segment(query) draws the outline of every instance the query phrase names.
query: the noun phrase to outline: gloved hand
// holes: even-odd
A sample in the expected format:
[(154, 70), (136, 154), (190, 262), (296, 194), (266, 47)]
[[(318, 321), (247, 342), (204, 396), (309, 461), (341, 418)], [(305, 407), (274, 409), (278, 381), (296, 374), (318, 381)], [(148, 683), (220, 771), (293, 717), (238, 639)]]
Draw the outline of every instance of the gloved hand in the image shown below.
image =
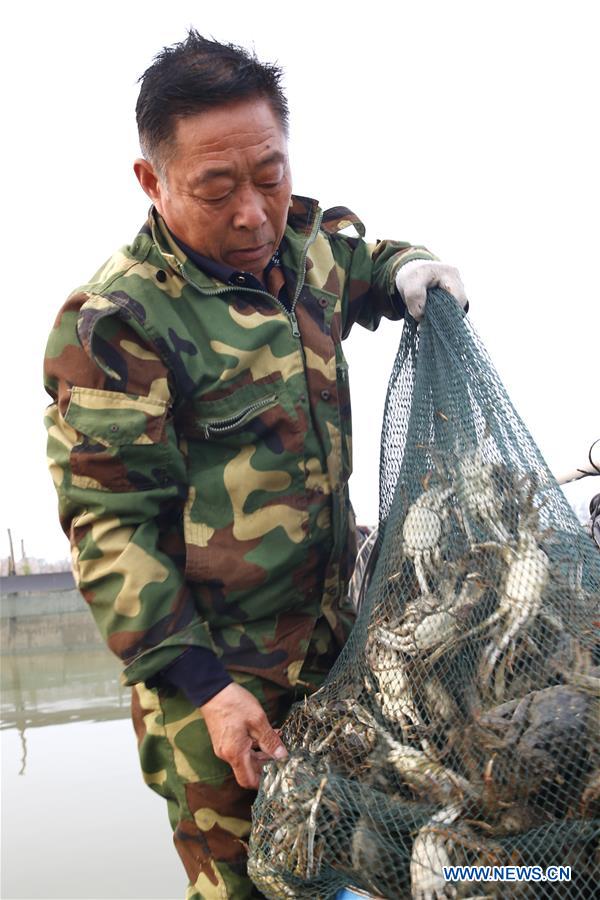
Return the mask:
[(422, 319), (425, 307), (427, 289), (436, 286), (442, 288), (453, 296), (464, 309), (468, 302), (460, 275), (457, 269), (436, 261), (418, 259), (410, 261), (401, 266), (396, 275), (396, 286), (411, 316), (418, 321)]

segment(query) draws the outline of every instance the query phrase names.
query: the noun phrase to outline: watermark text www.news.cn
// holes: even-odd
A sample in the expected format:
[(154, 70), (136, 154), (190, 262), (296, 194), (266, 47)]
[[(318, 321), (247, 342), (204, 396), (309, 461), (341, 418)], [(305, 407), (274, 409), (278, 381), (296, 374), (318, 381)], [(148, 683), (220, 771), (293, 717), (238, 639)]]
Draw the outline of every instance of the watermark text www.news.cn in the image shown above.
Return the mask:
[(443, 868), (444, 880), (451, 882), (458, 881), (479, 882), (571, 882), (571, 866), (550, 866), (544, 869), (540, 866), (522, 866), (510, 865), (508, 866), (448, 866)]

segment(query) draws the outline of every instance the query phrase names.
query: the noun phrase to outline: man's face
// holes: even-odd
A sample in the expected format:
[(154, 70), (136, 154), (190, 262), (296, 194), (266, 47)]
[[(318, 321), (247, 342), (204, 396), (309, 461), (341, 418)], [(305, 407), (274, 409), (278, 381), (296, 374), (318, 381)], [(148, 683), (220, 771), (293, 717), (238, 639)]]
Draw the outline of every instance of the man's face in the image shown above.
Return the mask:
[(156, 175), (149, 163), (138, 159), (134, 167), (138, 178), (174, 235), (200, 254), (260, 277), (284, 234), (291, 195), (291, 183), (285, 134), (268, 101), (258, 98), (229, 105), (179, 119), (174, 132), (174, 146), (165, 165), (164, 176)]

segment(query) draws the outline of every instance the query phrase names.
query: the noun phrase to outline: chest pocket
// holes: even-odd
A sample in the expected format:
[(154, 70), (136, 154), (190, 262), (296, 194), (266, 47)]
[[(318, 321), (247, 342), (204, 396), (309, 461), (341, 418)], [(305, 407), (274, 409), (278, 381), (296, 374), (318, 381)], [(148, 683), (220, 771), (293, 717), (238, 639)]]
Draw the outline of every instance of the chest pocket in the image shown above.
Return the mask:
[(195, 397), (180, 414), (177, 425), (182, 451), (187, 460), (188, 479), (197, 499), (195, 506), (209, 510), (216, 521), (222, 522), (232, 511), (229, 484), (244, 482), (252, 487), (245, 506), (254, 508), (273, 499), (285, 490), (297, 490), (300, 471), (298, 461), (302, 453), (303, 432), (294, 406), (284, 384), (277, 383), (243, 385), (226, 397), (213, 400)]
[(184, 417), (182, 431), (185, 436), (192, 439), (209, 440), (227, 439), (233, 436), (233, 444), (238, 444), (243, 433), (249, 430), (254, 432), (255, 420), (279, 404), (278, 393), (274, 390), (270, 391), (266, 385), (259, 393), (242, 388), (226, 398), (213, 401), (195, 401)]
[(71, 397), (64, 419), (77, 430), (104, 446), (146, 445), (160, 442), (163, 436), (167, 402), (159, 398), (73, 386), (71, 390)]
[(293, 544), (303, 541), (306, 512), (297, 507), (297, 498), (303, 490), (302, 474), (298, 461), (302, 448), (302, 430), (283, 384), (244, 385), (227, 397), (216, 400), (195, 399), (186, 411), (181, 423), (182, 449), (187, 461), (189, 490), (183, 516), (186, 545), (186, 576), (193, 581), (217, 582), (227, 589), (234, 589), (245, 571), (242, 559), (252, 544), (282, 540), (276, 534), (281, 527)]
[(166, 436), (167, 402), (158, 397), (144, 396), (74, 386), (71, 390), (71, 397), (64, 419), (76, 431), (78, 438), (71, 449), (70, 460), (73, 482), (78, 486), (113, 492), (148, 490), (171, 482), (172, 478), (167, 473), (169, 447)]

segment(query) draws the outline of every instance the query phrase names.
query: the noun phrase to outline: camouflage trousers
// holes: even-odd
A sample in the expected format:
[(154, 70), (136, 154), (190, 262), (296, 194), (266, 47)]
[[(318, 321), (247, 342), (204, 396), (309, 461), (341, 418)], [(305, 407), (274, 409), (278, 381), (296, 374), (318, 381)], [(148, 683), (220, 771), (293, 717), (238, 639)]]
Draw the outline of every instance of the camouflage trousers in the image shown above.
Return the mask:
[[(257, 792), (239, 787), (229, 765), (215, 756), (202, 713), (180, 693), (146, 688), (144, 684), (137, 684), (132, 690), (132, 712), (144, 780), (158, 794), (166, 799), (170, 822), (174, 832), (174, 843), (190, 880), (184, 900), (218, 900), (259, 898), (263, 896), (246, 875), (246, 846), (251, 826), (251, 807)], [(327, 624), (322, 619), (315, 630), (296, 688), (287, 690), (271, 682), (240, 672), (230, 672), (232, 678), (257, 697), (274, 728), (280, 725), (293, 702), (314, 691), (320, 686), (339, 652)]]

